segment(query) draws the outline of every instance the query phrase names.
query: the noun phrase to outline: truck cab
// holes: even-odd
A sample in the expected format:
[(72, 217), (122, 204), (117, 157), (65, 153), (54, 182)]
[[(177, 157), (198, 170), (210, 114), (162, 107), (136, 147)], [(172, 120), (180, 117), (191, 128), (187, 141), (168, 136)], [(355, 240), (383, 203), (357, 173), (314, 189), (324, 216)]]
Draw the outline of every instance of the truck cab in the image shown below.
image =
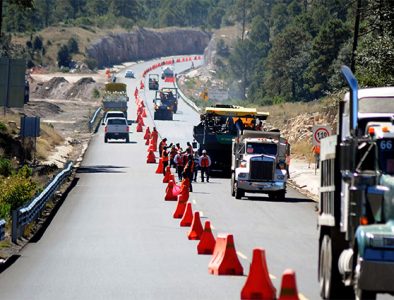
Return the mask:
[(287, 171), (286, 160), (288, 153), (289, 145), (285, 139), (281, 137), (279, 132), (264, 132), (244, 130), (242, 134), (232, 140), (232, 165), (231, 170), (232, 174), (231, 179), (232, 191), (232, 195), (239, 199), (245, 196), (245, 192), (252, 193), (266, 193), (272, 198), (282, 201), (285, 197), (288, 175)]
[(394, 295), (394, 149), (394, 87), (358, 89), (358, 82), (348, 67), (344, 66), (342, 72), (351, 89), (339, 104), (339, 114), (337, 134), (321, 140), (320, 164), (321, 176), (318, 223), (319, 233), (319, 273), (320, 293), (323, 299), (344, 298), (350, 294), (357, 299), (376, 299), (377, 293), (389, 293)]

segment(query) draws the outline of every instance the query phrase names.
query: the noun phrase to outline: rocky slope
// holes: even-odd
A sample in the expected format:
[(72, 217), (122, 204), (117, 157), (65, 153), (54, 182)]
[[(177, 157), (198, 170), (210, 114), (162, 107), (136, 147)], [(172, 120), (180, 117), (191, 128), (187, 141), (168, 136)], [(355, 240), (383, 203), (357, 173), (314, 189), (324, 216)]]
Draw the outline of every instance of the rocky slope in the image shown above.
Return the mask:
[(202, 53), (208, 44), (211, 36), (207, 33), (196, 29), (181, 29), (151, 30), (140, 28), (129, 33), (116, 33), (101, 38), (89, 45), (86, 51), (88, 55), (96, 60), (99, 67), (103, 67), (121, 63), (127, 61), (144, 60), (157, 57), (172, 55)]

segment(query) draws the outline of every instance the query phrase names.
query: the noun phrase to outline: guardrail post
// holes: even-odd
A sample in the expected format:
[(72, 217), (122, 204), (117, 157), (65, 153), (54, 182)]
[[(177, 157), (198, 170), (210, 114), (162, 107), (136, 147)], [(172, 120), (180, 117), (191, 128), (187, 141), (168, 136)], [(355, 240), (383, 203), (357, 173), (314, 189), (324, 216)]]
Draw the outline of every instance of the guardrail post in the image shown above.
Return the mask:
[(12, 211), (12, 242), (15, 243), (16, 243), (18, 238), (19, 238), (19, 230), (18, 221), (19, 223), (18, 216), (18, 209)]

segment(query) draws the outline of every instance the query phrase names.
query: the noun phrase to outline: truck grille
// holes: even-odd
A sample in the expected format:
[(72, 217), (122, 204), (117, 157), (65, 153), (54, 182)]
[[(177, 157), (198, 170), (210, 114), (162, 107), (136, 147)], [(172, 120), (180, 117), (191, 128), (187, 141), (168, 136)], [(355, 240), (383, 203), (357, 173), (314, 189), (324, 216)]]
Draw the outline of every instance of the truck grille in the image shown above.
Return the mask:
[(252, 160), (251, 159), (250, 166), (250, 179), (253, 180), (257, 180), (268, 181), (273, 180), (273, 176), (274, 162), (272, 161)]

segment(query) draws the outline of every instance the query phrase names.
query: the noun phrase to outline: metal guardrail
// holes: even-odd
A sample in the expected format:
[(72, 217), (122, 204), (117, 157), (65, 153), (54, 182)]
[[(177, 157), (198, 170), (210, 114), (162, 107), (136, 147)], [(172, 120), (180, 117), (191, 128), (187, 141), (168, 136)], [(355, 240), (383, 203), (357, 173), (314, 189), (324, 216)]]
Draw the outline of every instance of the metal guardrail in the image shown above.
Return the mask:
[(32, 199), (29, 203), (22, 207), (17, 209), (12, 212), (12, 242), (16, 243), (17, 239), (23, 235), (23, 231), (26, 225), (36, 220), (45, 206), (48, 201), (53, 195), (66, 178), (71, 174), (72, 170), (73, 163), (69, 162), (65, 168), (55, 176), (55, 177), (45, 188), (39, 195)]
[(174, 81), (174, 85), (178, 90), (178, 92), (180, 96), (188, 106), (189, 106), (198, 113), (200, 113), (200, 108), (191, 100), (181, 91), (177, 83), (177, 80)]
[(95, 112), (90, 121), (89, 122), (89, 131), (91, 132), (94, 126), (94, 124), (96, 121), (96, 119), (101, 110), (101, 107), (99, 107)]
[(6, 221), (3, 219), (1, 219), (0, 222), (0, 241), (3, 240), (4, 240), (5, 236), (5, 229)]

